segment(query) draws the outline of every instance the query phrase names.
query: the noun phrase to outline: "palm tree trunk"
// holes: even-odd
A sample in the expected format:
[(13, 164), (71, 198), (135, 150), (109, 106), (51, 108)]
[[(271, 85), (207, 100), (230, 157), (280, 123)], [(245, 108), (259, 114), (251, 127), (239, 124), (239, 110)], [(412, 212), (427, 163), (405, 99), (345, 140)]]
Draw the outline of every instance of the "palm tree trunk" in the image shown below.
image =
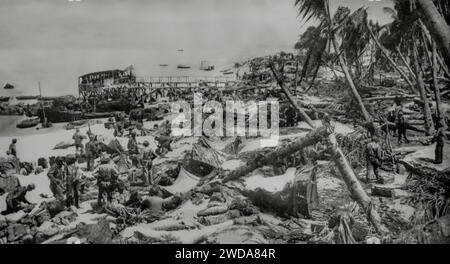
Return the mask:
[(437, 8), (431, 0), (418, 0), (417, 2), (424, 14), (427, 20), (425, 24), (431, 33), (441, 51), (447, 66), (450, 70), (450, 28), (447, 24), (443, 16), (439, 12)]
[(335, 36), (331, 36), (331, 37), (335, 51), (338, 53), (338, 57), (341, 68), (343, 71), (347, 81), (351, 89), (351, 91), (357, 102), (361, 110), (363, 116), (366, 122), (371, 123), (373, 126), (373, 121), (370, 115), (369, 115), (361, 98), (352, 79), (346, 64), (342, 53), (339, 53), (338, 44), (335, 38)]
[(288, 156), (305, 148), (313, 145), (317, 143), (327, 137), (331, 134), (331, 130), (325, 127), (320, 127), (308, 133), (305, 137), (298, 141), (290, 144), (286, 146), (275, 150), (271, 152), (264, 156), (262, 160), (261, 159), (257, 161), (249, 162), (245, 165), (239, 167), (227, 174), (225, 178), (221, 181), (224, 183), (229, 181), (236, 180), (244, 176), (258, 168), (267, 164), (271, 164), (279, 158), (277, 157), (283, 157)]
[[(338, 168), (353, 198), (361, 207), (364, 212), (366, 212), (368, 221), (372, 223), (378, 233), (383, 234), (387, 233), (388, 231), (381, 223), (378, 213), (373, 206), (370, 198), (364, 190), (358, 180), (354, 172), (350, 166), (345, 156), (339, 147), (333, 133), (328, 134), (328, 141), (331, 146), (331, 151), (333, 155), (333, 160)], [(293, 98), (288, 88), (283, 83), (281, 79), (276, 72), (273, 67), (271, 68), (278, 83), (281, 88), (289, 99), (291, 103), (305, 120), (312, 128), (316, 128), (316, 126), (304, 111)], [(320, 132), (321, 128), (315, 130), (324, 136), (325, 132)]]
[(402, 61), (407, 68), (410, 74), (413, 79), (416, 79), (416, 77), (415, 73), (414, 73), (406, 59), (401, 52), (400, 48), (397, 45), (396, 50), (396, 51)]
[(409, 86), (412, 92), (413, 93), (417, 93), (416, 89), (415, 89), (414, 85), (406, 75), (398, 66), (393, 60), (389, 54), (388, 53), (385, 47), (381, 45), (377, 38), (372, 31), (367, 19), (366, 20), (366, 26), (369, 32), (371, 37), (375, 42), (378, 47), (382, 52), (385, 57), (389, 62), (391, 64), (407, 83)]
[(432, 47), (432, 57), (433, 63), (432, 67), (433, 81), (434, 90), (436, 103), (436, 110), (439, 121), (441, 122), (442, 114), (440, 106), (441, 104), (440, 90), (438, 85), (437, 76), (438, 67), (437, 56), (437, 49), (436, 44), (433, 40)]
[(334, 134), (331, 134), (329, 137), (331, 145), (332, 145), (331, 149), (333, 160), (341, 174), (343, 179), (347, 186), (350, 192), (352, 199), (356, 200), (361, 207), (364, 212), (366, 212), (368, 221), (371, 222), (377, 232), (381, 234), (385, 234), (389, 231), (382, 225), (380, 217), (373, 204), (370, 198), (367, 194), (362, 187), (355, 174), (353, 170), (349, 165), (347, 159), (338, 145)]
[(434, 131), (433, 124), (430, 107), (425, 88), (425, 84), (423, 78), (423, 73), (421, 69), (420, 70), (418, 55), (416, 51), (416, 45), (414, 41), (413, 42), (413, 52), (412, 50), (413, 55), (414, 65), (416, 73), (417, 79), (416, 78), (418, 88), (420, 93), (420, 96), (423, 102), (423, 106), (424, 122), (425, 122), (424, 126), (427, 136), (432, 135)]
[[(427, 28), (421, 20), (419, 18), (419, 24), (421, 28), (424, 33), (426, 38), (429, 45), (433, 42), (430, 34)], [(450, 73), (447, 67), (443, 61), (441, 56), (440, 56), (438, 52), (437, 56), (437, 60), (440, 66), (444, 72), (445, 76), (447, 76), (449, 79), (450, 77)]]

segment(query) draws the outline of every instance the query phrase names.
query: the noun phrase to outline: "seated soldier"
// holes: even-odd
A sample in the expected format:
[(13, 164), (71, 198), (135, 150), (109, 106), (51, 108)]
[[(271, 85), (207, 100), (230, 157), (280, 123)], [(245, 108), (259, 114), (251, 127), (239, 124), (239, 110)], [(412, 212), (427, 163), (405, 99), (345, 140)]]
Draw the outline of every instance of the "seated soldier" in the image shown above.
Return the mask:
[(31, 191), (35, 189), (35, 185), (34, 184), (30, 184), (25, 187), (21, 186), (16, 187), (12, 192), (8, 193), (7, 197), (6, 198), (7, 209), (1, 213), (3, 214), (1, 215), (6, 215), (17, 212), (21, 210), (26, 208), (26, 206), (31, 204), (25, 197), (28, 191)]

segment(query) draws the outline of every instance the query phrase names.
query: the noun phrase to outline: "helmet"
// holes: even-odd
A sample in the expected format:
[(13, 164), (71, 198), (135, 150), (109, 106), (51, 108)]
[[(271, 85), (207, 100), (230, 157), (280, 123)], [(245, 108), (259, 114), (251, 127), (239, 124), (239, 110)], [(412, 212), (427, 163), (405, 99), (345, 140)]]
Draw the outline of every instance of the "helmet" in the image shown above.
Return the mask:
[(12, 143), (17, 143), (17, 139), (15, 137), (13, 140), (12, 138)]
[(149, 143), (146, 139), (143, 143), (144, 146), (147, 147), (149, 146)]

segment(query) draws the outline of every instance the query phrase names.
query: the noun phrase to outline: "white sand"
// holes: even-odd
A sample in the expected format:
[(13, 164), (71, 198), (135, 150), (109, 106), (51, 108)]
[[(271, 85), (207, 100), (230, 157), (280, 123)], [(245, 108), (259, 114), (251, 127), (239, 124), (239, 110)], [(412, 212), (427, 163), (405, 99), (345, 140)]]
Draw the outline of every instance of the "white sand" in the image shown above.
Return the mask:
[(277, 192), (283, 190), (287, 183), (293, 181), (295, 177), (296, 169), (294, 168), (288, 168), (285, 174), (279, 176), (269, 177), (265, 177), (262, 175), (254, 175), (249, 177), (245, 179), (245, 183), (244, 184), (246, 189), (251, 190), (255, 190), (259, 188), (272, 192)]
[(181, 168), (178, 176), (174, 183), (170, 186), (165, 187), (161, 187), (173, 194), (177, 193), (181, 193), (183, 194), (189, 191), (195, 187), (198, 183), (200, 179), (200, 178), (190, 173), (183, 168)]

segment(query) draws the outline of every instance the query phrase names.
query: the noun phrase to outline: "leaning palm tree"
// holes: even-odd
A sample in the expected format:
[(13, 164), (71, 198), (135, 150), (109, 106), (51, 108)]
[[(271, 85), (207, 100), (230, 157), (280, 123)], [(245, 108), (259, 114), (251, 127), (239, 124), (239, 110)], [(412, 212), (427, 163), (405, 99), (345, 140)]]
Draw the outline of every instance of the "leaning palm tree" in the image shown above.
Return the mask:
[[(361, 108), (364, 117), (366, 121), (373, 122), (365, 107), (351, 77), (343, 54), (338, 48), (338, 43), (335, 34), (342, 26), (345, 21), (349, 18), (349, 11), (341, 9), (341, 12), (337, 12), (332, 20), (328, 0), (296, 0), (295, 5), (299, 7), (299, 13), (304, 16), (307, 21), (312, 18), (321, 19), (320, 27), (329, 33), (326, 36), (327, 40), (333, 44), (338, 55), (340, 65), (345, 74), (348, 83)], [(370, 198), (362, 187), (336, 140), (334, 133), (331, 133), (328, 137), (329, 146), (332, 153), (333, 160), (341, 174), (344, 181), (353, 197), (367, 214), (368, 219), (379, 233), (385, 233), (389, 231), (381, 224), (381, 220)], [(287, 96), (291, 103), (305, 120), (312, 128), (316, 128), (315, 124), (313, 123), (291, 94), (289, 90), (284, 84), (281, 77), (272, 66), (272, 70), (279, 85)]]
[[(431, 0), (417, 0), (417, 5), (419, 9), (423, 15), (425, 24), (428, 29), (431, 33), (442, 53), (448, 68), (450, 68), (450, 28), (446, 21), (443, 15), (439, 11), (435, 3)], [(435, 1), (447, 15), (450, 13), (450, 7), (447, 1)]]

